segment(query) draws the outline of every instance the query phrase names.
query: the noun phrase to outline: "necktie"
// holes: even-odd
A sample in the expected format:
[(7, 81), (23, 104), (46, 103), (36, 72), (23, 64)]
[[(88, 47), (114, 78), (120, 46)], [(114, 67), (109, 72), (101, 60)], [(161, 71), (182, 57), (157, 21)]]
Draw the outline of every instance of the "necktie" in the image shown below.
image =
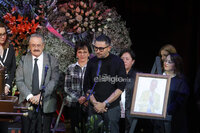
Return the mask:
[(34, 65), (33, 75), (32, 80), (32, 94), (35, 95), (39, 93), (40, 92), (39, 89), (39, 72), (37, 63), (38, 59), (37, 58), (33, 59), (35, 60)]

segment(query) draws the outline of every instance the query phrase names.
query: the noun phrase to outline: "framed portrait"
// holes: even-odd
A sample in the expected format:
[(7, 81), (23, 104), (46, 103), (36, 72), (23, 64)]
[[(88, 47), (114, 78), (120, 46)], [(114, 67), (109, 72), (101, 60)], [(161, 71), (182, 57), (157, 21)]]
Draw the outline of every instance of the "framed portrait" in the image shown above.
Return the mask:
[(170, 85), (171, 77), (166, 75), (151, 74), (143, 73), (137, 73), (136, 76), (135, 83), (132, 100), (130, 114), (135, 117), (149, 118), (150, 117), (153, 119), (163, 119), (166, 117), (166, 113), (168, 97)]

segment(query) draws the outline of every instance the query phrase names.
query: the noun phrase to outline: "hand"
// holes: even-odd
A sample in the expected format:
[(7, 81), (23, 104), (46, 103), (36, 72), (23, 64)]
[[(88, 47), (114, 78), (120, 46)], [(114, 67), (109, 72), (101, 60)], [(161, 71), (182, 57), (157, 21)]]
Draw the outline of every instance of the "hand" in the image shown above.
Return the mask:
[(104, 102), (95, 102), (93, 103), (95, 111), (98, 113), (102, 113), (107, 112), (107, 111), (106, 107), (105, 109), (106, 105)]
[[(39, 94), (37, 95), (36, 95), (30, 98), (29, 101), (33, 104), (34, 104), (38, 105), (39, 103), (40, 94)], [(40, 102), (40, 104), (41, 104), (41, 103)]]
[(87, 101), (82, 105), (87, 106), (88, 106), (88, 103), (90, 102)]
[(82, 96), (78, 99), (78, 101), (81, 105), (82, 104), (86, 101), (86, 97)]
[(4, 90), (5, 95), (9, 95), (7, 94), (11, 91), (10, 90), (8, 86), (5, 86), (5, 92)]

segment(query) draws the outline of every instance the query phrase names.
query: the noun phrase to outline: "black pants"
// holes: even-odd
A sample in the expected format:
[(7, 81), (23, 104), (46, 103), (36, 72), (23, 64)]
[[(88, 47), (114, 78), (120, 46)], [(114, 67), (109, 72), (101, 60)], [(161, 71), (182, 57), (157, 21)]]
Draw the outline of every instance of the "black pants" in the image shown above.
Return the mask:
[(87, 121), (88, 114), (87, 111), (83, 111), (82, 106), (78, 103), (73, 103), (71, 107), (68, 108), (68, 112), (67, 116), (68, 114), (70, 119), (71, 125), (71, 129), (73, 133), (77, 133), (75, 131), (75, 127), (76, 127), (83, 132), (84, 128), (85, 130), (85, 125)]
[(53, 117), (53, 113), (43, 113), (39, 110), (37, 113), (35, 109), (32, 111), (27, 112), (30, 114), (26, 117), (22, 116), (22, 133), (42, 133), (43, 130), (43, 133), (50, 133), (52, 119)]
[[(92, 105), (90, 103), (89, 106), (89, 116), (92, 117), (93, 115), (95, 123), (94, 125), (98, 132), (98, 128), (102, 129), (100, 128), (102, 127), (99, 127), (99, 125), (102, 121), (104, 124), (105, 128), (103, 128), (106, 132), (115, 133), (119, 133), (119, 123), (121, 111), (120, 113), (120, 107), (119, 105), (115, 107), (108, 109), (107, 112), (103, 113), (98, 113), (94, 110)], [(97, 119), (96, 121), (95, 119), (95, 115)]]
[(7, 122), (0, 122), (0, 133), (8, 133), (8, 127), (9, 123)]

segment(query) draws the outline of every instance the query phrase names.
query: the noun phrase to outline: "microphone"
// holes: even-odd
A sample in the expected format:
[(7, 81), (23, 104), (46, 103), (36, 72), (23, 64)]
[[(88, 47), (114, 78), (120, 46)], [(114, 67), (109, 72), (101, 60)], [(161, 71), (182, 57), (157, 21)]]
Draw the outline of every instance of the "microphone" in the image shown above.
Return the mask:
[(47, 74), (48, 69), (49, 69), (48, 65), (45, 65), (45, 67), (44, 78), (41, 89), (42, 90), (46, 89), (45, 88), (45, 81)]
[(41, 89), (40, 92), (41, 90), (41, 95), (40, 95), (38, 107), (36, 108), (36, 112), (40, 111), (39, 110), (39, 107), (43, 93), (45, 89), (45, 81), (48, 69), (48, 65), (46, 65), (45, 68), (44, 78)]

